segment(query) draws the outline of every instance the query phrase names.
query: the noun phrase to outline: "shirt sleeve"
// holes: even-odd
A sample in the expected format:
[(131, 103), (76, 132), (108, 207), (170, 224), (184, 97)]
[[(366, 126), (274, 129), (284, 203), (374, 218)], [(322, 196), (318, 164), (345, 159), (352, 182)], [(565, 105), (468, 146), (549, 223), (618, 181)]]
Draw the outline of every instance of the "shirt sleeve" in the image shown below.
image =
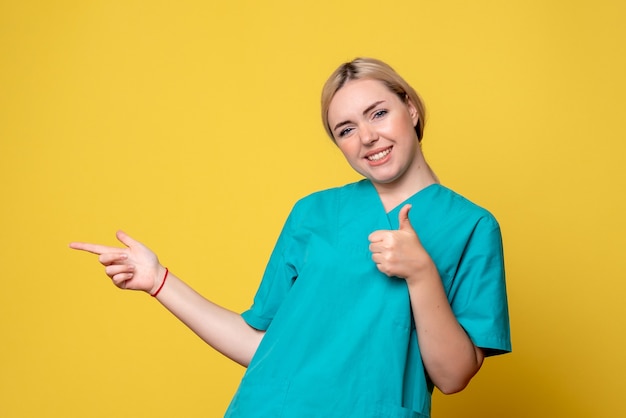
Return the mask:
[(259, 330), (266, 330), (274, 317), (291, 288), (297, 277), (297, 270), (294, 260), (297, 247), (294, 237), (294, 233), (297, 229), (298, 210), (297, 205), (292, 210), (284, 225), (267, 265), (262, 279), (251, 307), (242, 313), (243, 319), (252, 327)]
[(496, 220), (490, 216), (483, 216), (478, 221), (470, 236), (462, 256), (449, 296), (451, 307), (459, 322), (468, 334), (476, 346), (481, 347), (487, 356), (505, 353), (511, 351), (509, 316), (506, 289), (502, 241), (500, 228)]

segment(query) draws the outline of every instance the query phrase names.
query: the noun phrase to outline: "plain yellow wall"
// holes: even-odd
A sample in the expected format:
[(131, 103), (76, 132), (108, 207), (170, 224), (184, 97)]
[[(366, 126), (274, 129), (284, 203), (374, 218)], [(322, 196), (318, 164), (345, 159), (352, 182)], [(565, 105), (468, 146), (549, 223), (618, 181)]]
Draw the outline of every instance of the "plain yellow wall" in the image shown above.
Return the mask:
[(73, 239), (115, 244), (114, 233), (119, 227), (152, 247), (166, 265), (211, 299), (239, 311), (248, 307), (282, 223), (295, 200), (313, 191), (358, 179), (325, 136), (319, 120), (319, 92), (324, 79), (340, 63), (359, 55), (379, 57), (389, 62), (423, 94), (429, 113), (424, 146), (427, 157), (443, 183), (491, 210), (501, 222), (505, 243), (514, 353), (490, 360), (465, 392), (449, 397), (435, 393), (433, 417), (625, 417), (623, 395), (626, 364), (624, 353), (626, 214), (625, 142), (626, 7), (620, 0), (550, 1), (539, 0), (489, 1), (263, 1), (0, 1), (0, 417), (221, 417), (244, 370), (216, 354), (147, 295), (121, 291), (112, 286), (93, 257), (66, 248)]

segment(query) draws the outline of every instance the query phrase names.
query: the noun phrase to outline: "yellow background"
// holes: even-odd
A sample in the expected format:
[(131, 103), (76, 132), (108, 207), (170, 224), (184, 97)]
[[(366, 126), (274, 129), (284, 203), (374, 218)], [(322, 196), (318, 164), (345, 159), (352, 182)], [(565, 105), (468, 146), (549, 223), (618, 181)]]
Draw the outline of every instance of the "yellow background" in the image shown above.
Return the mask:
[(4, 417), (221, 417), (244, 370), (212, 351), (147, 295), (121, 291), (111, 285), (94, 257), (67, 249), (73, 239), (115, 244), (114, 233), (120, 227), (155, 250), (163, 262), (207, 297), (240, 312), (251, 300), (282, 223), (295, 200), (311, 192), (358, 179), (325, 135), (319, 120), (319, 92), (326, 77), (339, 63), (361, 55), (386, 59), (423, 94), (429, 113), (424, 145), (430, 163), (445, 184), (491, 210), (501, 222), (505, 243), (514, 353), (489, 360), (467, 390), (451, 397), (435, 393), (433, 417), (626, 417), (624, 398), (625, 295), (626, 131), (624, 127), (626, 8), (619, 0), (407, 1), (385, 2), (368, 0), (266, 1), (1, 1), (0, 7), (0, 415)]

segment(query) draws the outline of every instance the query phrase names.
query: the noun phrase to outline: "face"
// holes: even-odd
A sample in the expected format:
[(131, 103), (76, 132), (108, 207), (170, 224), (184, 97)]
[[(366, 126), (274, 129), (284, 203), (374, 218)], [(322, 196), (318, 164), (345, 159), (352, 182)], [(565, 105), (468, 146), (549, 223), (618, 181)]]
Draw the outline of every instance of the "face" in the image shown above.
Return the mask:
[(401, 181), (413, 171), (412, 167), (420, 150), (418, 139), (414, 128), (418, 121), (418, 115), (415, 106), (408, 100), (403, 100), (378, 80), (363, 79), (348, 81), (334, 96), (329, 106), (328, 121), (336, 143), (353, 169), (376, 184), (390, 184)]

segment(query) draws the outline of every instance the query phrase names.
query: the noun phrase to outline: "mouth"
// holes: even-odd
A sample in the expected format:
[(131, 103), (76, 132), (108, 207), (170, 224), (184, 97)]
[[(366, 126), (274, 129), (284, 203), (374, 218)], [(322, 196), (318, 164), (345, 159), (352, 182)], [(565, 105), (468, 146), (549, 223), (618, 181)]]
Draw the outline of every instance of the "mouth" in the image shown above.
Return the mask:
[(365, 159), (366, 159), (371, 162), (375, 162), (380, 160), (384, 158), (391, 152), (392, 148), (392, 146), (389, 147), (378, 151), (376, 151), (365, 155)]

